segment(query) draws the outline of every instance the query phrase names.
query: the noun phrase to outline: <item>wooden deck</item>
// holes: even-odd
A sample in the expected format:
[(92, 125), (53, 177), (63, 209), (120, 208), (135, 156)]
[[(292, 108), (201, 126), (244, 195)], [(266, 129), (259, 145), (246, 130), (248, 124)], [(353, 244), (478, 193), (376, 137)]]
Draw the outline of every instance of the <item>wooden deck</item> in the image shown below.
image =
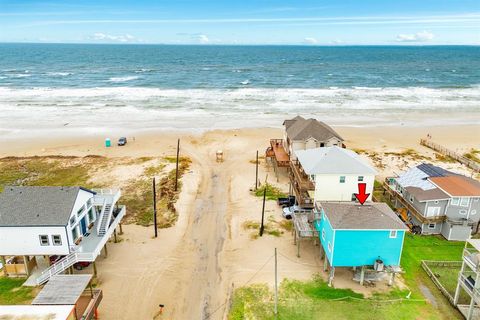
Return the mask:
[(307, 174), (305, 174), (298, 161), (298, 160), (294, 161), (291, 161), (290, 166), (291, 168), (291, 172), (293, 172), (293, 176), (298, 185), (301, 190), (310, 191), (311, 191), (315, 190), (315, 186), (314, 184), (309, 178)]
[(266, 157), (269, 157), (274, 159), (278, 167), (288, 167), (290, 163), (290, 158), (283, 145), (283, 140), (281, 139), (271, 139), (270, 142), (270, 146), (266, 151)]

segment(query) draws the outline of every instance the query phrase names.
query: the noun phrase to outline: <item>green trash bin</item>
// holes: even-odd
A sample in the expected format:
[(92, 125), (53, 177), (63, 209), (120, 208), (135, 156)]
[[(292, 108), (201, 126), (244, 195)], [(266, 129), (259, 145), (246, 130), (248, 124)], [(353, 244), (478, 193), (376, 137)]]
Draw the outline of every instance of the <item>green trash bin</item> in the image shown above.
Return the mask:
[(110, 138), (106, 138), (105, 141), (105, 147), (111, 147), (111, 142)]

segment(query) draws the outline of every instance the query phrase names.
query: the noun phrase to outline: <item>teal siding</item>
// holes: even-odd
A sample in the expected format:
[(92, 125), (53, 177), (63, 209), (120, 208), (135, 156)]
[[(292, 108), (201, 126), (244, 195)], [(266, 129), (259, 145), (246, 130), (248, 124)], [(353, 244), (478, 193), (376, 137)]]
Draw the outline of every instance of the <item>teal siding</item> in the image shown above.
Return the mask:
[(375, 260), (379, 257), (383, 261), (385, 265), (400, 265), (400, 261), (403, 242), (405, 232), (398, 230), (396, 238), (389, 238), (390, 231), (386, 230), (335, 230), (335, 241), (333, 263), (333, 267), (347, 267), (369, 265), (373, 265)]
[[(334, 243), (334, 238), (335, 236), (334, 231), (328, 220), (328, 219), (322, 211), (321, 220), (316, 222), (316, 227), (319, 232), (320, 241), (328, 259), (331, 265), (331, 263), (332, 263)], [(329, 242), (331, 245), (331, 250), (329, 250), (328, 245)]]

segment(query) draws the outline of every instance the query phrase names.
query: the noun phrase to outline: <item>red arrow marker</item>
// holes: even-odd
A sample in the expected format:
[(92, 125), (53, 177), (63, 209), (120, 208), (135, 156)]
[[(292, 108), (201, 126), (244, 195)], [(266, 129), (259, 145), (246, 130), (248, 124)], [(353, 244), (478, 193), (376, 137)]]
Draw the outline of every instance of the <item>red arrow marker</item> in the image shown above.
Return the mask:
[(367, 193), (366, 192), (366, 183), (358, 183), (358, 185), (359, 193), (354, 194), (358, 201), (363, 205), (369, 196), (371, 194)]

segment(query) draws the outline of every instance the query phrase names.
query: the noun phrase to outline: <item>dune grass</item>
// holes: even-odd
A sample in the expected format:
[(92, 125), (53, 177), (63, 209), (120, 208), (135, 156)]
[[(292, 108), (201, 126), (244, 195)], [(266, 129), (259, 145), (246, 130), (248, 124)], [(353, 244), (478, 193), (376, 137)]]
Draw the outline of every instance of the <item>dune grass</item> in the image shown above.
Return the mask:
[(253, 191), (254, 195), (258, 197), (263, 197), (264, 191), (266, 188), (266, 199), (276, 201), (278, 198), (283, 197), (287, 197), (287, 194), (281, 191), (280, 188), (268, 183), (261, 185), (256, 191)]

